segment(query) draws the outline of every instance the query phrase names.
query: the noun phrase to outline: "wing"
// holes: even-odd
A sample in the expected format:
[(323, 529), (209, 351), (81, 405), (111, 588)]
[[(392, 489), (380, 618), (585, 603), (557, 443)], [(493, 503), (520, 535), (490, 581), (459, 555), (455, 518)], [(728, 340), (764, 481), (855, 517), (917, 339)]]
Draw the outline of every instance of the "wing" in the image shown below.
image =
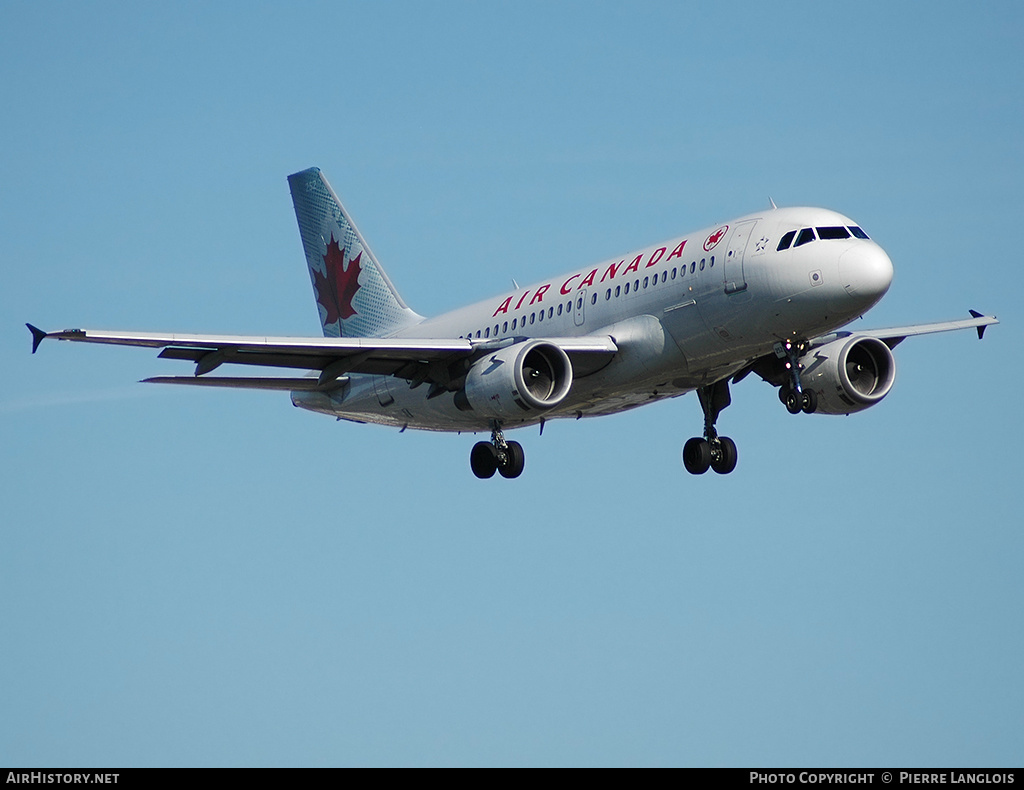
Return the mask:
[(979, 341), (983, 337), (985, 328), (990, 325), (1000, 323), (995, 316), (986, 316), (974, 310), (970, 310), (972, 318), (951, 321), (863, 331), (857, 330), (843, 331), (812, 339), (809, 344), (813, 347), (823, 345), (842, 336), (853, 334), (878, 338), (888, 345), (890, 350), (908, 337), (913, 336), (972, 328), (977, 330)]
[[(462, 339), (358, 338), (305, 338), (139, 333), (130, 333), (76, 329), (49, 333), (27, 324), (33, 336), (33, 354), (44, 339), (161, 348), (160, 358), (186, 360), (196, 363), (195, 376), (164, 376), (145, 379), (146, 383), (168, 383), (208, 386), (283, 390), (330, 390), (340, 385), (348, 373), (388, 375), (406, 379), (415, 387), (429, 381), (433, 395), (459, 388), (471, 363), (484, 354), (517, 342), (514, 337), (497, 340)], [(611, 336), (586, 336), (578, 338), (545, 338), (563, 348), (581, 371), (603, 366), (618, 349)], [(318, 377), (213, 377), (205, 375), (225, 364), (234, 364), (320, 371)]]

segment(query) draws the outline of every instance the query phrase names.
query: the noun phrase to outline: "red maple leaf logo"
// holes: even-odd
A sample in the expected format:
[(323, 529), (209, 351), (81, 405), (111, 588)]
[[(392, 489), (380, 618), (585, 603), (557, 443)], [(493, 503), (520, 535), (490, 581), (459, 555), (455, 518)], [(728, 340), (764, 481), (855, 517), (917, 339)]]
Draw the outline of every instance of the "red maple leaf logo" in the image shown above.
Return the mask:
[(704, 243), (704, 250), (709, 251), (721, 241), (728, 229), (728, 226), (723, 226), (710, 235)]
[(330, 324), (350, 317), (356, 314), (351, 302), (359, 288), (358, 277), (361, 271), (360, 261), (361, 253), (349, 261), (347, 271), (344, 266), (344, 252), (332, 235), (323, 258), (327, 277), (314, 270), (314, 279), (319, 303), (326, 311), (325, 323)]

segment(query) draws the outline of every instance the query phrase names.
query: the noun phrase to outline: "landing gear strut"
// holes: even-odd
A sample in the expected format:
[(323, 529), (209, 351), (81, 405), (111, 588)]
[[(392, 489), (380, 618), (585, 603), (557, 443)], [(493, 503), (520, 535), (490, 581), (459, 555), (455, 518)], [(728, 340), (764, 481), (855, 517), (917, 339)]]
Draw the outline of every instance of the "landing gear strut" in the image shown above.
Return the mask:
[(736, 443), (728, 437), (720, 437), (716, 431), (715, 424), (721, 411), (731, 403), (727, 379), (711, 385), (699, 388), (698, 394), (705, 418), (704, 438), (695, 437), (688, 440), (683, 447), (682, 460), (685, 467), (691, 474), (705, 474), (709, 468), (719, 474), (728, 474), (735, 469), (738, 458)]
[(799, 362), (799, 348), (790, 341), (776, 344), (775, 352), (778, 357), (787, 359), (785, 366), (789, 374), (790, 381), (780, 387), (779, 394), (780, 400), (791, 414), (796, 414), (802, 411), (808, 414), (813, 413), (817, 407), (817, 394), (812, 390), (804, 390), (801, 383), (801, 366)]
[(472, 449), (470, 457), (471, 468), (475, 476), (482, 479), (491, 478), (497, 470), (504, 478), (516, 478), (522, 474), (525, 463), (525, 454), (521, 445), (515, 441), (506, 441), (499, 422), (495, 419), (492, 423), (491, 442), (477, 442)]

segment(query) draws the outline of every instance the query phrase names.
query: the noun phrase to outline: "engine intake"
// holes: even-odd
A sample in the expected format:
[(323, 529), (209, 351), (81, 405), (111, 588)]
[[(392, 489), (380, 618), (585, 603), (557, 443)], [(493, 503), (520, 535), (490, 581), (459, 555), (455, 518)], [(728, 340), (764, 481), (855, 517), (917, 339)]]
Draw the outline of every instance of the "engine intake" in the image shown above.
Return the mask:
[(831, 414), (849, 414), (863, 410), (881, 401), (891, 389), (895, 379), (895, 360), (889, 347), (877, 338), (854, 335), (837, 340), (815, 349), (800, 359), (803, 370), (801, 375), (803, 387), (815, 390), (818, 397), (817, 412)]
[(565, 399), (572, 385), (572, 365), (565, 351), (555, 344), (538, 340), (527, 340), (489, 354), (477, 361), (467, 373), (465, 388), (456, 395), (456, 406), (465, 411), (472, 411), (496, 418), (511, 419), (523, 417), (532, 412), (549, 410)]

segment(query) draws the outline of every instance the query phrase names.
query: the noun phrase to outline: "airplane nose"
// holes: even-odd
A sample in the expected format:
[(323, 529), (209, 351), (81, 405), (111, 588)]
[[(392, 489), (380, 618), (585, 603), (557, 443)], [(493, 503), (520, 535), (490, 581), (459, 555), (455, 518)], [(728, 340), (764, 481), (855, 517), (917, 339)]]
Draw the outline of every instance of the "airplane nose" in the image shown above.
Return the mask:
[(859, 245), (843, 253), (839, 261), (839, 271), (843, 286), (849, 295), (864, 300), (872, 305), (884, 295), (890, 286), (893, 275), (893, 266), (888, 256), (881, 248), (874, 245)]

